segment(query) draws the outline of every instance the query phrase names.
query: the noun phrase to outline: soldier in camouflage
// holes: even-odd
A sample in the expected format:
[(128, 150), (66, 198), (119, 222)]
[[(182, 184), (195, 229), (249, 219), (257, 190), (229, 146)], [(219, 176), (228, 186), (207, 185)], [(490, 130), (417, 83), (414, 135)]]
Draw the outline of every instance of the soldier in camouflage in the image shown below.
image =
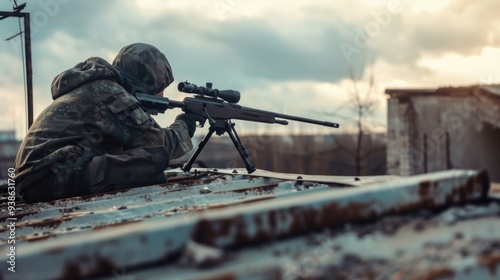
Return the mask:
[(148, 114), (144, 112), (135, 96), (136, 92), (163, 96), (163, 90), (174, 81), (172, 71), (166, 56), (153, 46), (141, 43), (136, 43), (122, 48), (112, 64), (99, 57), (92, 57), (63, 72), (54, 78), (51, 89), (53, 101), (38, 117), (29, 130), (20, 148), (15, 161), (15, 167), (18, 173), (16, 180), (18, 192), (24, 201), (30, 203), (104, 192), (133, 187), (163, 183), (167, 181), (163, 172), (167, 167), (169, 160), (182, 156), (192, 148), (191, 138), (196, 128), (196, 121), (203, 121), (200, 117), (189, 114), (182, 114), (177, 117), (175, 123), (164, 129)]

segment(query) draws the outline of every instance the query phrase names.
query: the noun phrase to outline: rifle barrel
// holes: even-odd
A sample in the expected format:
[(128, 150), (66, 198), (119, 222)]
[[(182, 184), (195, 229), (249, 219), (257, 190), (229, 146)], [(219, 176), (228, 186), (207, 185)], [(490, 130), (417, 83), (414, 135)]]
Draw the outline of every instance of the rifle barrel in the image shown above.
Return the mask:
[(275, 113), (276, 117), (286, 119), (291, 120), (308, 123), (319, 125), (327, 126), (328, 127), (339, 128), (339, 124), (337, 123), (329, 122), (325, 121), (321, 121), (313, 119), (306, 118), (290, 115), (278, 113)]
[[(252, 111), (259, 113), (264, 113), (273, 115), (277, 118), (286, 119), (296, 121), (313, 124), (319, 125), (336, 128), (339, 128), (339, 124), (337, 123), (322, 121), (317, 120), (313, 119), (300, 117), (292, 115), (277, 113), (275, 112), (262, 110), (248, 107), (241, 106), (241, 109)], [(284, 123), (277, 121), (275, 122), (277, 123), (284, 124)]]
[(177, 101), (169, 99), (168, 102), (169, 109), (170, 108), (184, 108), (185, 104), (185, 102), (181, 101)]

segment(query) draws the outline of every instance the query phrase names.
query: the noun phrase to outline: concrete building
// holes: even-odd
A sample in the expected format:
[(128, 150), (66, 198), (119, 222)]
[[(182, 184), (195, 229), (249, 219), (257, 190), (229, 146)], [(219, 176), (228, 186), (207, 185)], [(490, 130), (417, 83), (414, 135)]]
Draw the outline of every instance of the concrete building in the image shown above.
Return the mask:
[(488, 170), (491, 180), (500, 182), (500, 85), (476, 85), (464, 87), (446, 87), (435, 89), (387, 89), (386, 93), (390, 97), (388, 101), (388, 116), (387, 155), (388, 173), (396, 175), (411, 175), (449, 169), (465, 169)]

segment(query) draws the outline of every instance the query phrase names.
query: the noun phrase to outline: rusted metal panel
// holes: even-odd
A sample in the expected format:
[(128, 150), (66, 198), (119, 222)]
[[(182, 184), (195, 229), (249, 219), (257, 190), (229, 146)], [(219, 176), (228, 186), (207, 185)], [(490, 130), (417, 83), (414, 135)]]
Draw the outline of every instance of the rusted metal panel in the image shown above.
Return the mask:
[(247, 247), (242, 250), (227, 250), (221, 261), (208, 267), (187, 266), (182, 260), (185, 252), (174, 265), (160, 266), (136, 271), (123, 268), (113, 273), (117, 279), (163, 279), (167, 275), (171, 279), (333, 279), (358, 279), (498, 279), (500, 275), (500, 263), (498, 257), (500, 253), (500, 243), (498, 239), (500, 228), (498, 217), (500, 213), (500, 204), (493, 202), (486, 204), (471, 204), (454, 207), (439, 213), (422, 212), (381, 218), (372, 223), (348, 224), (342, 227), (326, 229), (321, 232), (280, 240), (264, 246)]
[(249, 243), (265, 241), (279, 236), (299, 234), (306, 231), (317, 230), (327, 227), (341, 225), (348, 222), (368, 221), (385, 214), (395, 214), (406, 213), (422, 209), (437, 209), (457, 203), (464, 203), (470, 200), (485, 199), (489, 187), (489, 183), (486, 172), (479, 173), (472, 171), (446, 171), (427, 175), (418, 176), (363, 188), (358, 188), (296, 196), (281, 200), (261, 203), (258, 208), (254, 207), (240, 207), (231, 209), (230, 213), (216, 212), (205, 214), (197, 224), (192, 236), (194, 241), (219, 247), (231, 247)]
[[(407, 213), (421, 209), (438, 209), (453, 204), (486, 198), (489, 184), (486, 173), (471, 171), (448, 171), (391, 181), (359, 188), (333, 188), (323, 185), (301, 191), (300, 185), (295, 182), (271, 182), (262, 178), (231, 182), (231, 178), (221, 178), (190, 188), (172, 186), (162, 198), (163, 187), (151, 187), (130, 190), (124, 193), (58, 202), (50, 207), (46, 204), (37, 205), (27, 211), (40, 210), (52, 213), (53, 217), (60, 224), (44, 224), (43, 220), (38, 224), (41, 228), (54, 227), (31, 240), (20, 241), (17, 248), (19, 263), (30, 264), (30, 269), (19, 270), (16, 276), (22, 279), (70, 279), (115, 271), (123, 267), (138, 267), (168, 262), (177, 257), (187, 242), (192, 241), (218, 248), (239, 247), (252, 243), (259, 243), (281, 237), (294, 235), (359, 221), (371, 221), (385, 214)], [(165, 212), (169, 200), (183, 201), (184, 196), (196, 196), (205, 186), (215, 190), (204, 197), (219, 197), (219, 202), (234, 203), (231, 207), (207, 207), (208, 211), (189, 211), (179, 215), (151, 215), (157, 208), (135, 211), (151, 204), (155, 206), (165, 204)], [(64, 209), (73, 209), (81, 206), (72, 218), (75, 226), (83, 224), (92, 225), (79, 231), (62, 234), (60, 230), (67, 221), (62, 218), (59, 222), (55, 212)], [(102, 213), (100, 222), (92, 223), (92, 211)], [(235, 203), (247, 194), (251, 194), (252, 203)], [(177, 206), (198, 205), (200, 200), (193, 199), (189, 202), (180, 202)], [(28, 214), (19, 221), (26, 227), (27, 221), (33, 221)], [(6, 264), (5, 251), (1, 251), (0, 263)], [(259, 198), (254, 196), (256, 188), (258, 193), (265, 194)], [(109, 214), (111, 218), (107, 224), (105, 217)], [(89, 220), (79, 220), (82, 216)], [(131, 202), (122, 207), (125, 201)], [(89, 211), (85, 214), (78, 211)]]

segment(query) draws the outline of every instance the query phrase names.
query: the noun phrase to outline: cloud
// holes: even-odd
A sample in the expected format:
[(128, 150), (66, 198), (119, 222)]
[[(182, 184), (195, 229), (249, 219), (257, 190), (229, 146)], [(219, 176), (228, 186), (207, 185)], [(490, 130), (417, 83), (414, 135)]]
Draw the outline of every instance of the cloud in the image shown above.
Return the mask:
[[(337, 100), (324, 95), (327, 89), (342, 93), (336, 99), (344, 100), (349, 88), (348, 69), (353, 68), (360, 77), (374, 69), (382, 104), (384, 86), (433, 86), (458, 82), (470, 73), (489, 73), (494, 70), (484, 63), (485, 58), (497, 58), (493, 54), (499, 46), (500, 19), (496, 16), (500, 3), (494, 0), (472, 2), (463, 0), (441, 0), (437, 1), (393, 0), (318, 1), (307, 0), (287, 1), (283, 0), (269, 1), (228, 0), (198, 1), (178, 0), (154, 1), (43, 0), (29, 2), (26, 10), (32, 13), (33, 38), (32, 43), (36, 114), (51, 102), (50, 85), (54, 76), (90, 56), (99, 56), (111, 61), (121, 47), (139, 41), (153, 44), (165, 52), (174, 69), (176, 81), (188, 80), (201, 85), (210, 80), (217, 88), (241, 90), (244, 96), (242, 105), (254, 107), (270, 105), (279, 110), (285, 103), (294, 112), (304, 112), (307, 117), (319, 117), (307, 109), (333, 103)], [(10, 99), (22, 105), (22, 67), (19, 40), (0, 44), (0, 98), (8, 94)], [(0, 36), (4, 38), (17, 32), (19, 27), (17, 21), (9, 19), (0, 22)], [(181, 100), (184, 96), (171, 86), (166, 92), (169, 97)], [(341, 47), (347, 44), (357, 49), (349, 58)], [(0, 10), (11, 10), (10, 3), (1, 2)], [(383, 120), (384, 106), (380, 106), (378, 116)], [(454, 73), (447, 65), (457, 65)], [(394, 9), (394, 3), (399, 4), (399, 9)]]
[(491, 0), (476, 2), (458, 0), (449, 2), (439, 13), (418, 10), (418, 12), (413, 12), (411, 3), (404, 5), (401, 14), (392, 15), (387, 25), (373, 41), (373, 47), (375, 52), (385, 59), (396, 64), (407, 63), (415, 63), (425, 56), (432, 56), (437, 57), (450, 52), (463, 55), (475, 55), (480, 53), (485, 46), (491, 46), (500, 47), (500, 41), (494, 43), (491, 39), (491, 32), (500, 32), (500, 20), (495, 12), (500, 6), (498, 1)]

